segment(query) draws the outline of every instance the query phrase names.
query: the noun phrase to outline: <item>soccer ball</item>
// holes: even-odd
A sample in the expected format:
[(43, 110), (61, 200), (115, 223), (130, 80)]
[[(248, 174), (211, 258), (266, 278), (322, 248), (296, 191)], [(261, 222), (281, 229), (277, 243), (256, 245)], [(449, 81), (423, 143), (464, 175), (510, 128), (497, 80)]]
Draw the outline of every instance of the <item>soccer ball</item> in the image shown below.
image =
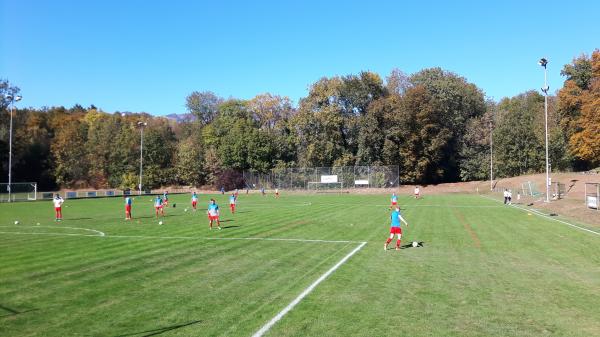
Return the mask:
[(185, 207), (184, 212), (187, 212), (189, 210), (186, 208)]
[(15, 221), (14, 224), (17, 225), (19, 224), (19, 221)]
[(418, 247), (419, 243), (418, 245), (418, 242), (412, 242), (412, 247)]
[(159, 221), (159, 225), (163, 225), (163, 222), (161, 221)]

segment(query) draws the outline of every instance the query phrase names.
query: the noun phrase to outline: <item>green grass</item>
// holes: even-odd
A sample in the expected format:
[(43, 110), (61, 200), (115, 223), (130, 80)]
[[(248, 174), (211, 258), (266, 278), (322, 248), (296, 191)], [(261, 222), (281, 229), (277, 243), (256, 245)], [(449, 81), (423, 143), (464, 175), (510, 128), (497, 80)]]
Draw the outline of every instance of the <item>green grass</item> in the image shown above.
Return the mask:
[[(125, 222), (122, 199), (66, 200), (63, 223), (54, 223), (51, 202), (0, 204), (0, 336), (251, 336), (306, 288), (362, 242), (369, 242), (271, 328), (265, 336), (600, 336), (600, 236), (589, 233), (473, 195), (428, 196), (420, 201), (401, 196), (400, 202), (411, 227), (405, 228), (405, 242), (425, 241), (425, 247), (384, 251), (382, 245), (388, 234), (388, 195), (283, 195), (282, 199), (241, 194), (237, 214), (230, 216), (224, 196), (216, 196), (221, 205), (224, 230), (208, 230), (205, 212), (184, 212), (190, 200), (188, 195), (171, 196), (178, 208), (169, 208), (162, 227), (154, 217), (150, 196), (134, 200), (134, 221)], [(353, 242), (316, 242), (249, 240), (220, 240), (224, 238), (278, 238), (344, 240)], [(105, 238), (83, 228), (105, 232)], [(209, 196), (201, 196), (200, 204), (203, 208)]]

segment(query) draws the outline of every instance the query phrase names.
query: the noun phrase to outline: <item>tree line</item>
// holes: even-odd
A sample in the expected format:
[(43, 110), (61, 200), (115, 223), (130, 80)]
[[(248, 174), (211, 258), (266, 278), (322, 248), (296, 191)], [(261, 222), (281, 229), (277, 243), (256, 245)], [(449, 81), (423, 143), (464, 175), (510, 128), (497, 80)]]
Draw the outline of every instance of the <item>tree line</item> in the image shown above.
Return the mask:
[[(430, 68), (408, 75), (396, 69), (384, 79), (376, 73), (365, 71), (358, 74), (322, 78), (310, 86), (308, 94), (295, 106), (289, 98), (266, 93), (247, 100), (219, 97), (210, 91), (192, 92), (186, 98), (186, 107), (192, 117), (182, 121), (140, 113), (104, 112), (94, 106), (54, 107), (37, 109), (21, 108), (14, 110), (13, 181), (37, 181), (41, 189), (88, 187), (101, 188), (136, 188), (138, 181), (140, 138), (139, 122), (144, 121), (144, 186), (151, 188), (170, 185), (231, 186), (240, 184), (239, 173), (246, 169), (260, 172), (291, 167), (373, 165), (399, 165), (402, 183), (433, 183), (489, 179), (490, 137), (493, 136), (495, 176), (501, 177), (540, 172), (545, 168), (544, 97), (534, 90), (495, 102), (486, 99), (482, 90), (459, 75), (439, 68)], [(591, 56), (582, 55), (563, 67), (564, 84), (555, 96), (549, 96), (549, 148), (552, 171), (585, 170), (600, 166), (600, 50), (595, 50)], [(0, 84), (0, 155), (2, 181), (6, 181), (8, 160), (9, 103), (4, 94), (18, 94), (20, 90), (4, 79)]]

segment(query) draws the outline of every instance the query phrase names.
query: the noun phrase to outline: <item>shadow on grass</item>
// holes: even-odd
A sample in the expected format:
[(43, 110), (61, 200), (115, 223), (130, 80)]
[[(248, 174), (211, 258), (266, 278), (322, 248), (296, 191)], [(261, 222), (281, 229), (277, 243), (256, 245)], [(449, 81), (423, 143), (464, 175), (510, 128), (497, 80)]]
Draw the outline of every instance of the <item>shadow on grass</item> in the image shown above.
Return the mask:
[(416, 242), (418, 243), (417, 247), (413, 247), (412, 242), (401, 246), (400, 248), (403, 249), (413, 248), (424, 247), (424, 243), (426, 242)]
[(178, 329), (192, 325), (202, 323), (201, 319), (196, 321), (193, 321), (185, 323), (169, 326), (155, 329), (137, 332), (130, 333), (126, 334), (116, 335), (113, 337), (123, 337), (140, 335), (145, 337), (158, 335), (161, 334)]
[(37, 309), (31, 309), (23, 311), (19, 311), (2, 305), (0, 305), (0, 309), (1, 309), (6, 311), (10, 313), (5, 315), (0, 315), (0, 318), (6, 317), (13, 316), (29, 312), (39, 310)]
[(221, 228), (225, 229), (234, 228), (238, 228), (242, 226), (236, 225), (230, 225), (228, 226), (224, 226)]

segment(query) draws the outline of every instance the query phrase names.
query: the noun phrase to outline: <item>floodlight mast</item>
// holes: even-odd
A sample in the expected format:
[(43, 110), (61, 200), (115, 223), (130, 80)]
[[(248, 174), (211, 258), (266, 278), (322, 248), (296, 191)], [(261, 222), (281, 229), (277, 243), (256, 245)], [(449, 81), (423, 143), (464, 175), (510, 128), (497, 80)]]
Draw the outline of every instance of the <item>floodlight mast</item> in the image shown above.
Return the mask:
[(493, 123), (491, 120), (489, 124), (490, 128), (490, 190), (493, 191)]
[(10, 115), (9, 138), (9, 152), (8, 175), (8, 183), (7, 187), (8, 197), (8, 202), (12, 202), (12, 193), (11, 189), (12, 179), (12, 144), (13, 122), (13, 117), (14, 103), (20, 101), (23, 97), (19, 95), (13, 96), (12, 94), (8, 94), (4, 96), (10, 103)]
[(549, 87), (547, 83), (547, 68), (548, 60), (545, 58), (541, 58), (538, 63), (538, 64), (544, 68), (544, 87), (541, 89), (545, 96), (545, 102), (544, 106), (545, 110), (545, 149), (546, 155), (545, 153), (546, 163), (546, 179), (545, 183), (546, 187), (546, 202), (550, 202), (550, 195), (549, 197), (550, 189), (549, 166), (549, 160), (548, 129), (548, 95)]
[(142, 184), (143, 170), (143, 131), (147, 124), (148, 123), (140, 121), (136, 124), (140, 129), (140, 162), (139, 183), (138, 187), (139, 191), (139, 195), (141, 195), (143, 186)]

